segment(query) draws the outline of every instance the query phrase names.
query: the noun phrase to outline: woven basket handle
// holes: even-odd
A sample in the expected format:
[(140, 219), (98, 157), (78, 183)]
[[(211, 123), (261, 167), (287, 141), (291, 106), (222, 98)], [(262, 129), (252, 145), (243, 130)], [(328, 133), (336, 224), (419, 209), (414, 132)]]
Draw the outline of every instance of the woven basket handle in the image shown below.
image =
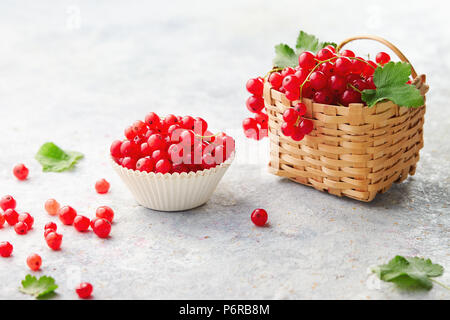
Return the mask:
[(348, 43), (357, 40), (364, 39), (373, 40), (379, 42), (383, 44), (393, 51), (400, 59), (401, 61), (409, 63), (411, 66), (411, 73), (413, 77), (413, 79), (417, 79), (417, 74), (414, 68), (409, 61), (399, 49), (394, 45), (390, 42), (383, 38), (377, 36), (369, 35), (364, 35), (360, 36), (357, 36), (349, 38), (343, 41), (337, 46), (336, 51), (337, 52), (339, 52), (342, 47), (346, 45)]

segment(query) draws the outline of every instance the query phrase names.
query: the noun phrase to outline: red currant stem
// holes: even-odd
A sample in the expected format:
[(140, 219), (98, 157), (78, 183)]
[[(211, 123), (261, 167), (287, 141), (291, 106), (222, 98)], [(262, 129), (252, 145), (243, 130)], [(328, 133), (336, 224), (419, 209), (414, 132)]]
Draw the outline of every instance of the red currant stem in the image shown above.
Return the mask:
[(353, 85), (349, 83), (347, 85), (353, 89), (354, 90), (360, 93), (361, 95), (362, 93), (362, 91), (357, 88)]
[(450, 286), (448, 286), (436, 280), (432, 279), (429, 279), (439, 285), (448, 290), (450, 290)]
[(300, 116), (298, 116), (296, 122), (295, 120), (294, 126), (297, 127), (302, 120), (302, 117)]

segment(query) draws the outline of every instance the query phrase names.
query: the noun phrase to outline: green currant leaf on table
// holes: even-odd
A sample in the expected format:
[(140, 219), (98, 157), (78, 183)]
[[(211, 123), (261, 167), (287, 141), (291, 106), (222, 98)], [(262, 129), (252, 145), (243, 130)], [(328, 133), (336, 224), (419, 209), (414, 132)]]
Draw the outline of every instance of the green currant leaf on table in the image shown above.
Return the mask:
[(433, 285), (432, 281), (435, 282), (448, 289), (450, 288), (430, 278), (440, 276), (443, 274), (444, 268), (438, 264), (433, 264), (431, 260), (417, 257), (410, 257), (396, 256), (386, 264), (380, 265), (372, 269), (372, 270), (381, 280), (394, 283), (404, 289), (412, 289), (423, 288), (429, 290), (431, 289)]
[(34, 276), (28, 274), (22, 282), (22, 287), (19, 287), (19, 290), (23, 293), (31, 295), (38, 299), (41, 298), (51, 297), (54, 292), (59, 286), (55, 284), (55, 280), (51, 277), (43, 276), (38, 279)]
[(65, 151), (60, 148), (51, 142), (47, 143), (43, 144), (37, 153), (35, 158), (42, 166), (44, 172), (61, 172), (73, 168), (78, 161), (80, 159), (84, 157), (83, 153), (72, 151)]
[(376, 89), (367, 89), (362, 91), (362, 100), (366, 102), (369, 107), (371, 107), (380, 101), (389, 100), (400, 106), (411, 107), (418, 107), (424, 105), (424, 98), (415, 86), (405, 83), (408, 81), (411, 74), (411, 67), (409, 63), (403, 62), (389, 62), (383, 67), (378, 67), (374, 73), (373, 79)]
[(318, 38), (301, 30), (297, 38), (296, 47), (296, 51), (287, 44), (279, 44), (275, 46), (275, 57), (273, 61), (273, 66), (280, 68), (290, 67), (294, 67), (298, 65), (298, 57), (302, 52), (307, 51), (311, 51), (315, 53), (328, 45), (332, 45), (336, 48), (336, 44), (332, 42), (320, 42)]

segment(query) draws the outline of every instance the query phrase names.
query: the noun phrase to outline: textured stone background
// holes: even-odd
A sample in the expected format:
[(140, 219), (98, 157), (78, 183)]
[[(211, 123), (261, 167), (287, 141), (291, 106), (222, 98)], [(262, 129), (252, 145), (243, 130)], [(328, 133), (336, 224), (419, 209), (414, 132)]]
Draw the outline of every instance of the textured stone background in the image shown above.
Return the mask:
[[(18, 209), (32, 213), (36, 219), (35, 229), (26, 236), (17, 236), (9, 226), (0, 230), (0, 240), (8, 240), (15, 245), (14, 256), (0, 260), (0, 298), (27, 299), (16, 289), (28, 271), (24, 261), (31, 252), (39, 252), (45, 261), (41, 274), (52, 275), (60, 285), (58, 298), (69, 299), (76, 298), (73, 287), (82, 280), (94, 283), (96, 298), (147, 299), (183, 298), (352, 299), (450, 299), (449, 293), (437, 286), (430, 292), (408, 293), (398, 291), (389, 284), (379, 283), (366, 271), (371, 266), (385, 262), (397, 254), (429, 257), (449, 269), (440, 280), (450, 284), (450, 230), (449, 209), (450, 201), (449, 88), (450, 54), (448, 9), (442, 1), (379, 1), (366, 5), (358, 1), (225, 1), (49, 1), (3, 1), (0, 5), (0, 116), (1, 121), (0, 194), (13, 194), (18, 202)], [(405, 52), (419, 72), (428, 74), (430, 87), (425, 128), (425, 144), (415, 176), (368, 204), (324, 194), (266, 173), (267, 141), (258, 143), (243, 140), (239, 125), (246, 115), (244, 83), (249, 77), (263, 74), (270, 68), (274, 44), (281, 42), (293, 43), (300, 27), (326, 40), (338, 41), (354, 34), (373, 33), (389, 38)], [(208, 203), (195, 210), (179, 213), (160, 213), (139, 207), (106, 161), (110, 142), (121, 135), (125, 126), (149, 112), (199, 115), (208, 120), (212, 128), (233, 134), (238, 140), (237, 158)], [(48, 250), (43, 238), (43, 224), (54, 219), (43, 211), (44, 201), (51, 197), (73, 206), (82, 214), (93, 217), (96, 206), (111, 205), (117, 216), (110, 240), (101, 240), (91, 233), (80, 234), (70, 227), (59, 227), (64, 235), (63, 249), (59, 252)], [(40, 145), (51, 140), (65, 148), (84, 152), (86, 156), (74, 171), (59, 174), (43, 173), (33, 157)], [(248, 217), (255, 207), (266, 208), (270, 216), (270, 227), (255, 228)], [(27, 182), (17, 182), (10, 171), (18, 162), (25, 162), (32, 172)], [(94, 181), (103, 177), (109, 179), (113, 187), (108, 195), (95, 194)], [(351, 47), (374, 55), (383, 47), (364, 41)]]

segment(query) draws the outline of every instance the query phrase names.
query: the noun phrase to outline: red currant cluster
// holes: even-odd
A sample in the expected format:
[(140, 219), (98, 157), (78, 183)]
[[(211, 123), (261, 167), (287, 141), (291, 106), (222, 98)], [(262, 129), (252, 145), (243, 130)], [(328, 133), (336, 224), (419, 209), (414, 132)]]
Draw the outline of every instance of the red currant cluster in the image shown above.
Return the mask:
[(354, 52), (350, 50), (345, 50), (339, 53), (335, 53), (335, 49), (331, 44), (323, 49), (319, 50), (317, 54), (307, 51), (300, 54), (298, 59), (299, 63), (298, 67), (292, 68), (288, 67), (282, 70), (271, 73), (268, 80), (272, 87), (277, 90), (284, 93), (290, 101), (302, 100), (302, 98), (309, 98), (314, 100), (314, 102), (326, 104), (339, 104), (347, 106), (351, 103), (361, 103), (361, 92), (366, 89), (375, 89), (373, 78), (374, 72), (378, 65), (384, 65), (390, 61), (390, 57), (387, 53), (381, 52), (376, 55), (376, 62), (359, 57), (356, 57)]
[(244, 119), (243, 124), (242, 124), (246, 137), (251, 139), (260, 140), (268, 136), (268, 115), (263, 112), (264, 106), (264, 101), (262, 96), (264, 87), (264, 78), (259, 77), (252, 79), (248, 80), (246, 86), (248, 92), (252, 94), (247, 100), (246, 103), (247, 109), (256, 115), (253, 118), (251, 117)]
[(20, 235), (24, 235), (28, 233), (28, 232), (32, 227), (34, 223), (34, 219), (29, 213), (25, 212), (20, 214), (15, 210), (16, 206), (16, 202), (14, 198), (10, 195), (6, 195), (0, 199), (0, 206), (4, 212), (4, 215), (0, 214), (0, 227), (2, 227), (6, 221), (10, 226), (13, 226), (16, 233)]
[(113, 142), (110, 149), (111, 155), (118, 164), (129, 169), (147, 172), (164, 173), (178, 173), (202, 170), (211, 168), (224, 162), (235, 150), (235, 140), (224, 133), (214, 135), (209, 131), (207, 122), (200, 117), (194, 118), (190, 116), (179, 116), (171, 115), (161, 118), (155, 113), (151, 112), (145, 117), (145, 121), (138, 120), (125, 130), (126, 141), (117, 140)]

